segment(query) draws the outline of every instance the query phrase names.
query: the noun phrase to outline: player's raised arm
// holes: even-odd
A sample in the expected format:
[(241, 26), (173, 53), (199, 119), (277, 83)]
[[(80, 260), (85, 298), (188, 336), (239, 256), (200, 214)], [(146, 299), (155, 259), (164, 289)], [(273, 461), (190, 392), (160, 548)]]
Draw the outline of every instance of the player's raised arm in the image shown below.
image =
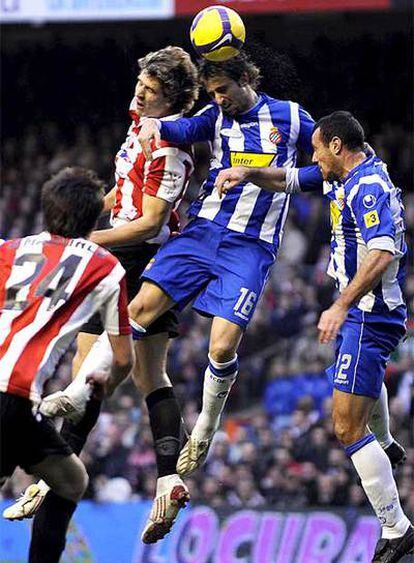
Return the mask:
[(144, 154), (147, 160), (152, 161), (152, 142), (156, 143), (155, 144), (156, 148), (159, 148), (161, 143), (160, 124), (159, 119), (147, 118), (143, 123), (140, 131), (138, 135), (138, 140), (141, 145)]
[(195, 142), (210, 141), (214, 138), (215, 122), (219, 112), (217, 107), (213, 104), (209, 104), (194, 116), (190, 117), (183, 117), (173, 120), (167, 120), (147, 118), (143, 123), (138, 139), (142, 147), (144, 153), (147, 159), (151, 160), (152, 156), (152, 150), (151, 145), (154, 141), (156, 148), (159, 148), (161, 139), (176, 144), (188, 145)]

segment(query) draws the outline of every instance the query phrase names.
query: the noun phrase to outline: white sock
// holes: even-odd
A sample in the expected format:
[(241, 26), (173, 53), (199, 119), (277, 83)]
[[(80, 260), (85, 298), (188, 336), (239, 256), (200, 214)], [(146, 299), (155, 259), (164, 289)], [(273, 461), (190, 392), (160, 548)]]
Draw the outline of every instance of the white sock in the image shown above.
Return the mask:
[(178, 474), (172, 474), (157, 478), (156, 491), (156, 497), (169, 493), (174, 485), (183, 485), (183, 481)]
[(109, 374), (112, 366), (113, 354), (111, 345), (107, 333), (105, 332), (99, 336), (99, 337), (92, 347), (82, 364), (75, 378), (64, 391), (70, 397), (77, 402), (85, 402), (90, 398), (91, 388), (86, 382), (86, 378), (93, 373), (102, 373)]
[(369, 421), (369, 430), (374, 433), (377, 440), (383, 449), (386, 449), (394, 440), (390, 432), (389, 421), (388, 398), (387, 388), (383, 382), (380, 396), (374, 405)]
[(215, 362), (209, 355), (209, 364), (205, 372), (204, 379), (202, 409), (191, 434), (198, 439), (203, 439), (208, 438), (215, 432), (219, 425), (222, 412), (231, 388), (236, 378), (238, 371), (238, 361), (237, 355), (231, 360), (224, 363)]
[(389, 459), (372, 434), (365, 437), (354, 444), (345, 449), (350, 456), (356, 470), (361, 479), (362, 486), (380, 522), (382, 529), (382, 538), (391, 539), (402, 537), (410, 526), (410, 522), (402, 510), (397, 489)]

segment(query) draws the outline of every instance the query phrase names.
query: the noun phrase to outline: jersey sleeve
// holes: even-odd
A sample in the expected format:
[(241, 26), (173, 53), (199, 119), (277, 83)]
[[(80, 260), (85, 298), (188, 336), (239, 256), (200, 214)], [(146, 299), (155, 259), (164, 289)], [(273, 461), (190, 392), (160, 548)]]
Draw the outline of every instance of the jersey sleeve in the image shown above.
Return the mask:
[(310, 165), (298, 169), (298, 182), (300, 187), (300, 191), (305, 192), (318, 192), (322, 193), (323, 189), (323, 179), (322, 174), (318, 165)]
[(390, 193), (382, 187), (380, 183), (362, 183), (352, 189), (347, 199), (363, 238), (367, 245), (369, 250), (375, 249), (388, 251), (395, 254), (396, 250), (395, 245), (395, 227), (390, 206)]
[(317, 165), (311, 165), (306, 167), (296, 168), (286, 168), (286, 193), (291, 194), (302, 192), (323, 192), (323, 179), (321, 171)]
[(193, 170), (193, 161), (189, 154), (177, 147), (163, 147), (153, 152), (153, 160), (146, 163), (144, 170), (143, 191), (145, 194), (157, 197), (171, 203), (175, 203), (182, 193)]
[(127, 312), (128, 300), (125, 275), (125, 271), (118, 262), (111, 273), (111, 290), (100, 311), (102, 322), (105, 330), (111, 335), (127, 335), (131, 333), (128, 317), (128, 310)]
[(215, 124), (218, 114), (218, 110), (216, 104), (209, 104), (193, 116), (188, 118), (182, 118), (172, 121), (160, 121), (160, 130), (161, 138), (170, 142), (178, 144), (191, 144), (195, 142), (210, 141), (214, 140), (215, 130)]
[(303, 150), (308, 154), (313, 154), (313, 149), (311, 139), (315, 123), (313, 119), (309, 113), (300, 106), (299, 107), (299, 122), (300, 124), (298, 140), (298, 147)]

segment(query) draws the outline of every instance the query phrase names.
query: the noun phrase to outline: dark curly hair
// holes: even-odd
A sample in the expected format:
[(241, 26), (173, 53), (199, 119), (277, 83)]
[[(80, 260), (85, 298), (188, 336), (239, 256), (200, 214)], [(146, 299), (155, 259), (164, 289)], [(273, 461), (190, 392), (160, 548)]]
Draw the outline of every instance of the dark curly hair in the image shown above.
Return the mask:
[(50, 233), (69, 238), (86, 237), (94, 228), (104, 205), (104, 185), (93, 171), (78, 167), (66, 167), (43, 184), (41, 195), (41, 201), (46, 227)]
[(226, 61), (218, 62), (202, 59), (199, 63), (199, 77), (202, 82), (215, 77), (224, 75), (238, 82), (242, 79), (243, 74), (247, 74), (250, 86), (255, 89), (259, 86), (261, 77), (260, 70), (246, 53), (242, 51), (234, 57), (229, 59)]
[(176, 113), (188, 112), (193, 106), (198, 97), (199, 88), (197, 70), (188, 53), (181, 48), (176, 46), (169, 46), (160, 50), (148, 53), (145, 57), (138, 59), (138, 64), (141, 71), (145, 70), (150, 76), (160, 80), (164, 94), (170, 102), (172, 111)]
[(250, 86), (254, 89), (258, 88), (262, 81), (266, 86), (266, 93), (281, 99), (296, 99), (303, 91), (303, 86), (297, 74), (295, 66), (287, 55), (278, 52), (254, 40), (250, 40), (248, 46), (236, 56), (224, 62), (214, 62), (203, 59), (199, 62), (199, 77), (202, 82), (219, 75), (224, 75), (239, 82), (243, 74), (247, 74)]

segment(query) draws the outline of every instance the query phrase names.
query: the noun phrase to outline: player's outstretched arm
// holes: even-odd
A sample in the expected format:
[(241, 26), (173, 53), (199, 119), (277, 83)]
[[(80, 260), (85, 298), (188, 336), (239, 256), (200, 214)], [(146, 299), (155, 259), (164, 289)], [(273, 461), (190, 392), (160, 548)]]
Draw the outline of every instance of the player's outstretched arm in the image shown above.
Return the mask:
[(261, 168), (238, 166), (227, 169), (221, 170), (218, 175), (215, 182), (215, 186), (218, 192), (220, 198), (224, 195), (231, 189), (240, 184), (246, 182), (251, 182), (269, 191), (276, 192), (284, 192), (286, 189), (286, 169), (282, 168)]
[(151, 142), (154, 141), (157, 148), (159, 148), (161, 139), (175, 144), (186, 145), (196, 142), (207, 141), (212, 141), (215, 133), (215, 124), (218, 114), (218, 110), (216, 106), (209, 104), (194, 116), (190, 117), (183, 117), (173, 120), (165, 120), (161, 119), (145, 118), (139, 134), (138, 139), (142, 147), (145, 157), (150, 161), (152, 157)]
[(243, 182), (251, 182), (270, 192), (278, 192), (295, 193), (303, 191), (322, 191), (323, 181), (321, 173), (317, 165), (313, 165), (300, 168), (287, 168), (267, 167), (263, 168), (253, 167), (234, 167), (220, 171), (216, 179), (215, 185), (221, 198), (224, 195), (231, 189)]
[(349, 308), (356, 302), (378, 285), (377, 284), (393, 259), (393, 254), (388, 250), (371, 249), (360, 265), (354, 277), (348, 286), (343, 290), (341, 294), (331, 307), (323, 312), (318, 323), (319, 337), (319, 341), (323, 344), (335, 339), (341, 327), (347, 316)]

